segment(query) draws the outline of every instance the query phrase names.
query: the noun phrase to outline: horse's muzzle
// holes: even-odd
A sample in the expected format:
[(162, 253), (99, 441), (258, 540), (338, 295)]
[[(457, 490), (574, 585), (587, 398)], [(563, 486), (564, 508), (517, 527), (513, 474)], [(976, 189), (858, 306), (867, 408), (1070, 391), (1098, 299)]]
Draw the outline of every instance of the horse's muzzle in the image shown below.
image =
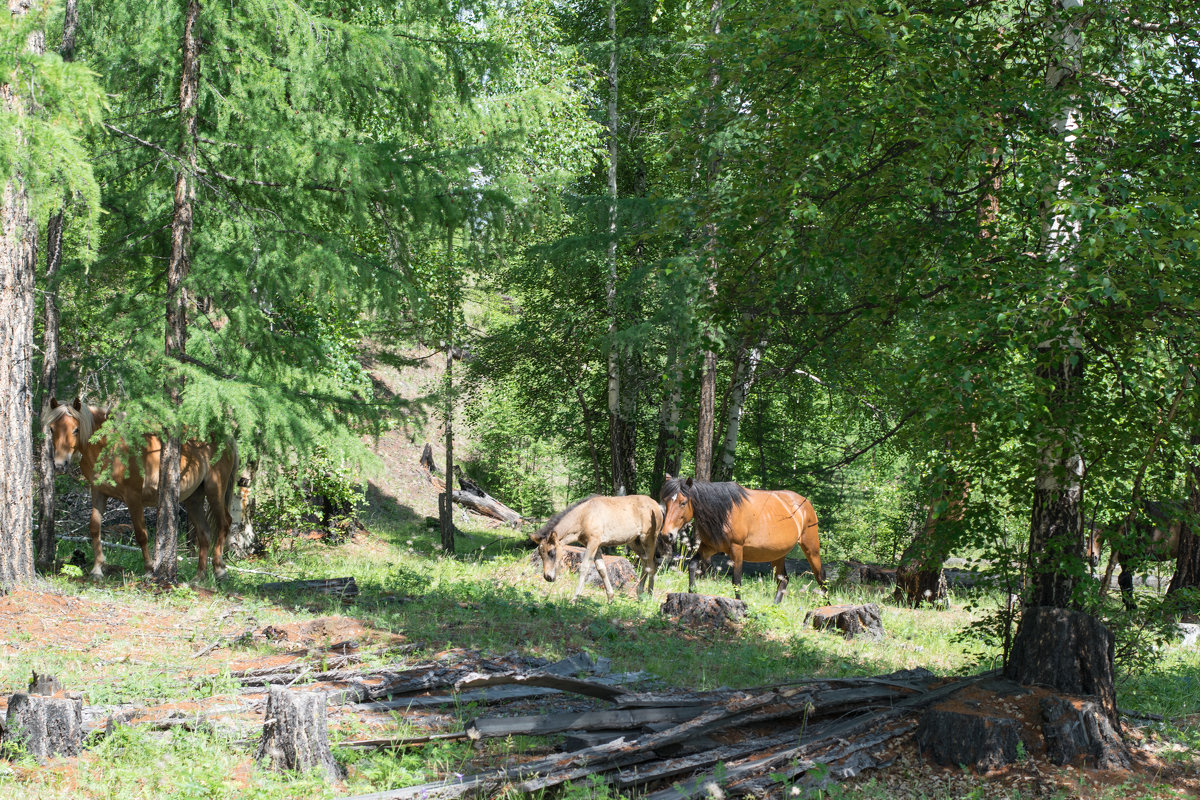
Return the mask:
[(68, 470), (70, 464), (69, 460), (60, 461), (56, 460), (53, 462), (54, 472), (61, 474), (65, 474)]

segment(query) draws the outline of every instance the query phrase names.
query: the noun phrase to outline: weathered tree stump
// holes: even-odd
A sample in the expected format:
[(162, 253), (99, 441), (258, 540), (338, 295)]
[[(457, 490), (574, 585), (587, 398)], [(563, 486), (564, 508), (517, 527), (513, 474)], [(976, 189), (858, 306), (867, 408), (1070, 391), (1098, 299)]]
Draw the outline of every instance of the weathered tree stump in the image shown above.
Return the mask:
[(1092, 701), (1066, 697), (1046, 697), (1040, 702), (1044, 721), (1042, 728), (1047, 747), (1047, 754), (1052, 763), (1059, 765), (1069, 764), (1082, 755), (1089, 766), (1105, 769), (1128, 769), (1130, 765), (1130, 754), (1118, 731), (1105, 714), (1100, 705)]
[(678, 619), (679, 622), (690, 625), (700, 625), (720, 628), (738, 623), (746, 616), (747, 606), (743, 601), (724, 597), (684, 593), (669, 593), (660, 609), (660, 613), (666, 616)]
[[(637, 585), (638, 573), (630, 561), (622, 556), (612, 555), (604, 555), (604, 563), (614, 590), (620, 590)], [(581, 547), (570, 545), (559, 545), (562, 552), (560, 565), (572, 574), (578, 574), (581, 562), (586, 551)], [(603, 579), (593, 563), (589, 563), (586, 581), (588, 586), (604, 587)], [(535, 551), (530, 555), (530, 561), (540, 573), (542, 567), (541, 555)]]
[(870, 638), (882, 638), (884, 634), (880, 608), (877, 604), (857, 605), (844, 604), (824, 607), (808, 611), (805, 617), (805, 623), (811, 622), (814, 628), (821, 630), (834, 627), (842, 631), (845, 638), (849, 639), (859, 635), (865, 635)]
[(40, 761), (57, 755), (76, 756), (82, 751), (82, 700), (77, 698), (53, 697), (17, 692), (10, 698), (1, 741), (18, 745)]
[(1015, 719), (953, 709), (934, 707), (923, 713), (918, 725), (917, 743), (921, 752), (942, 766), (970, 766), (982, 773), (1017, 761), (1021, 747), (1020, 725)]
[(28, 693), (32, 695), (52, 696), (64, 691), (57, 677), (52, 675), (43, 675), (33, 672), (28, 689)]
[(322, 770), (330, 780), (341, 780), (341, 770), (333, 758), (329, 744), (326, 712), (327, 694), (323, 692), (297, 692), (278, 686), (270, 686), (264, 727), (255, 758), (268, 763), (273, 769), (304, 771), (316, 768)]
[(1044, 686), (1066, 694), (1096, 696), (1112, 724), (1119, 730), (1113, 673), (1114, 637), (1099, 620), (1083, 612), (1051, 606), (1034, 606), (1024, 610), (1004, 673), (1004, 677), (1025, 685)]

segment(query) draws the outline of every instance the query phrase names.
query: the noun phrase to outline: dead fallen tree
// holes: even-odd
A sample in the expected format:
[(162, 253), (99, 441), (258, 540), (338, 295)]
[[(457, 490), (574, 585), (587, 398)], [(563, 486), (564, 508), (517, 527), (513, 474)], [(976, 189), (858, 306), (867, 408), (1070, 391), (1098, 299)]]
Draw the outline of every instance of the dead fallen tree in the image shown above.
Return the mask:
[[(489, 494), (474, 482), (464, 478), (460, 468), (456, 467), (462, 489), (452, 491), (452, 501), (478, 514), (495, 519), (515, 527), (523, 522), (521, 515)], [(420, 468), (428, 481), (440, 492), (446, 492), (446, 483), (440, 475), (433, 460), (431, 446), (426, 444), (419, 461)]]
[(443, 799), (504, 793), (521, 795), (545, 790), (598, 773), (623, 790), (654, 793), (652, 797), (690, 798), (708, 794), (708, 786), (718, 779), (726, 796), (761, 792), (781, 782), (798, 778), (816, 763), (826, 763), (850, 775), (879, 763), (870, 751), (915, 728), (911, 713), (970, 683), (973, 679), (930, 690), (934, 676), (922, 670), (874, 678), (807, 681), (755, 690), (651, 694), (627, 692), (613, 697), (613, 710), (531, 716), (478, 718), (467, 724), (467, 734), (474, 739), (515, 735), (581, 732), (606, 741), (572, 752), (555, 754), (529, 762), (391, 791), (359, 796), (353, 800)]

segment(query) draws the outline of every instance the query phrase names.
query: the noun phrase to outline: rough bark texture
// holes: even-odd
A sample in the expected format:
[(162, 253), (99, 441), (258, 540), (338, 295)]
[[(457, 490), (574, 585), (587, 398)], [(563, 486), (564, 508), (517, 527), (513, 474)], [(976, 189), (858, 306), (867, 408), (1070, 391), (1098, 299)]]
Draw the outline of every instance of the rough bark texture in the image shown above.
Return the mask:
[[(904, 550), (897, 567), (894, 599), (914, 608), (925, 602), (932, 604), (943, 603), (947, 598), (947, 583), (943, 567), (954, 537), (949, 529), (962, 524), (963, 508), (970, 491), (967, 481), (951, 481), (953, 487), (943, 492), (938, 502), (930, 505), (924, 526)], [(946, 504), (940, 515), (937, 510), (940, 503)]]
[(255, 532), (253, 526), (256, 502), (256, 497), (253, 490), (257, 469), (257, 462), (250, 462), (238, 478), (230, 512), (232, 521), (226, 544), (226, 554), (234, 558), (245, 558), (253, 553), (255, 545)]
[(266, 708), (266, 719), (255, 758), (277, 770), (307, 771), (313, 769), (320, 769), (330, 781), (341, 780), (341, 772), (331, 753), (328, 737), (326, 709), (328, 696), (323, 692), (298, 692), (271, 685)]
[(1083, 612), (1056, 607), (1036, 606), (1024, 610), (1004, 673), (1005, 677), (1023, 684), (1048, 687), (1064, 693), (1096, 696), (1105, 713), (1115, 725), (1119, 725), (1113, 676), (1114, 636), (1099, 620)]
[[(37, 225), (30, 215), (30, 207), (23, 177), (19, 174), (0, 189), (0, 383), (0, 440), (5, 444), (0, 450), (0, 485), (5, 500), (0, 505), (0, 589), (31, 580), (34, 573), (33, 538), (30, 531), (33, 517), (32, 364), (34, 313), (34, 283)], [(24, 118), (26, 101), (11, 84), (0, 84), (0, 109)], [(9, 0), (8, 9), (15, 17), (28, 11), (28, 3)], [(25, 146), (18, 132), (17, 148)]]
[(682, 378), (681, 370), (674, 344), (672, 342), (669, 357), (670, 367), (669, 390), (665, 393), (663, 403), (659, 413), (659, 430), (650, 487), (652, 497), (658, 497), (665, 474), (678, 474), (680, 463), (679, 430)]
[(1013, 763), (1017, 760), (1022, 740), (1020, 723), (1016, 719), (942, 708), (931, 708), (921, 716), (917, 733), (917, 744), (922, 753), (940, 765), (954, 767), (968, 766), (982, 772)]
[[(1200, 539), (1195, 523), (1182, 525), (1179, 534), (1176, 569), (1168, 589), (1168, 595), (1183, 589), (1200, 590)], [(1192, 463), (1189, 469), (1189, 493), (1188, 508), (1192, 520), (1200, 519), (1200, 463)], [(1192, 434), (1191, 441), (1193, 448), (1200, 444), (1200, 435)]]
[(1117, 728), (1099, 705), (1093, 702), (1063, 697), (1047, 697), (1042, 700), (1041, 707), (1044, 720), (1042, 730), (1046, 743), (1048, 760), (1057, 765), (1069, 764), (1082, 756), (1087, 766), (1102, 769), (1128, 769), (1130, 765), (1130, 754)]
[(743, 347), (737, 358), (737, 366), (732, 377), (725, 417), (725, 422), (721, 456), (717, 464), (713, 478), (714, 481), (727, 481), (733, 479), (740, 425), (747, 397), (755, 381), (757, 370), (762, 358), (765, 343), (761, 342), (749, 347)]
[(455, 527), (453, 523), (453, 512), (452, 499), (453, 489), (451, 476), (453, 468), (453, 415), (454, 411), (453, 382), (453, 352), (454, 314), (452, 258), (453, 229), (448, 226), (446, 245), (446, 290), (447, 296), (446, 319), (445, 417), (445, 473), (447, 477), (445, 484), (445, 490), (439, 497), (439, 515), (441, 546), (446, 553), (455, 553)]
[(877, 604), (855, 605), (844, 604), (824, 607), (806, 612), (805, 623), (811, 623), (814, 628), (818, 630), (833, 628), (840, 630), (847, 639), (863, 636), (870, 638), (882, 638), (884, 634), (880, 608)]
[[(44, 412), (57, 391), (57, 365), (59, 345), (59, 315), (56, 292), (57, 275), (62, 261), (62, 246), (64, 223), (64, 210), (59, 210), (51, 216), (47, 224), (46, 268), (43, 285), (44, 299), (44, 321), (42, 347), (41, 406)], [(52, 443), (48, 436), (43, 436), (40, 450), (39, 473), (40, 512), (38, 534), (37, 567), (44, 572), (54, 572), (56, 551), (54, 507), (55, 493)], [(59, 51), (64, 61), (73, 60), (78, 19), (77, 0), (68, 0), (64, 5), (63, 33)]]
[(716, 354), (711, 350), (706, 350), (704, 354), (697, 422), (697, 435), (695, 465), (695, 480), (706, 481), (711, 479), (713, 452), (714, 417), (716, 369)]
[[(180, 159), (176, 174), (172, 228), (172, 248), (167, 270), (167, 289), (165, 331), (165, 352), (168, 362), (182, 360), (186, 352), (187, 326), (187, 296), (185, 285), (190, 266), (196, 162), (197, 111), (196, 107), (199, 82), (199, 37), (196, 29), (200, 11), (199, 0), (188, 0), (182, 42), (182, 64), (179, 100), (179, 114), (181, 130)], [(179, 430), (167, 430), (161, 436), (163, 444), (160, 462), (159, 495), (153, 573), (159, 581), (174, 582), (178, 577), (178, 524), (181, 436)], [(177, 408), (182, 400), (183, 378), (170, 370), (164, 386), (167, 402)]]
[(82, 751), (82, 700), (62, 697), (50, 697), (17, 692), (10, 698), (2, 738), (2, 742), (16, 744), (40, 761), (55, 756), (76, 756)]
[(747, 606), (743, 601), (717, 596), (702, 595), (687, 593), (669, 593), (660, 609), (662, 615), (674, 618), (683, 624), (716, 627), (723, 627), (741, 622), (747, 613)]

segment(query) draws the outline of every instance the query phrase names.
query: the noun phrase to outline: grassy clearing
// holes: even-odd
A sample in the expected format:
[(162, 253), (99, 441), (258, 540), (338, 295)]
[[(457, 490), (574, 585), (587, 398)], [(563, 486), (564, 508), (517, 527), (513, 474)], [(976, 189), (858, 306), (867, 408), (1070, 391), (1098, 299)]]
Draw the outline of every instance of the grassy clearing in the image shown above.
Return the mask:
[[(683, 629), (657, 615), (664, 593), (686, 589), (685, 574), (660, 572), (653, 601), (620, 596), (611, 605), (593, 588), (572, 604), (573, 580), (545, 584), (516, 532), (475, 530), (462, 538), (457, 558), (441, 553), (435, 533), (404, 507), (376, 505), (368, 517), (374, 533), (334, 547), (302, 540), (252, 565), (256, 569), (299, 578), (354, 575), (362, 594), (352, 604), (315, 596), (268, 594), (260, 587), (273, 576), (233, 572), (215, 595), (198, 586), (149, 595), (140, 581), (115, 579), (100, 587), (59, 577), (49, 585), (77, 620), (48, 635), (34, 619), (12, 630), (0, 668), (0, 689), (7, 693), (23, 687), (31, 670), (55, 672), (90, 704), (219, 702), (237, 692), (229, 664), (273, 651), (271, 647), (234, 643), (198, 660), (193, 655), (218, 638), (243, 628), (341, 614), (420, 646), (406, 657), (416, 661), (446, 648), (470, 648), (497, 654), (515, 650), (554, 659), (581, 650), (612, 659), (618, 671), (650, 671), (662, 684), (692, 687), (744, 687), (810, 677), (876, 674), (922, 666), (944, 675), (994, 667), (1000, 654), (994, 644), (957, 635), (979, 612), (966, 610), (968, 601), (985, 609), (1001, 602), (998, 594), (957, 595), (945, 610), (897, 608), (872, 587), (835, 588), (826, 600), (805, 577), (794, 578), (783, 605), (773, 606), (774, 580), (747, 578), (742, 592), (752, 614), (741, 630), (718, 632)], [(471, 769), (483, 760), (498, 762), (548, 741), (519, 738), (488, 743), (481, 752), (464, 743), (444, 742), (399, 753), (337, 752), (349, 772), (346, 785), (336, 791), (313, 776), (275, 776), (251, 763), (253, 742), (222, 729), (155, 733), (135, 728), (94, 742), (82, 758), (37, 766), (20, 758), (0, 770), (0, 797), (56, 798), (312, 798), (396, 788)], [(1149, 733), (1173, 743), (1165, 752), (1182, 761), (1195, 758), (1200, 747), (1200, 651), (1167, 648), (1148, 673), (1124, 679), (1119, 687), (1121, 707), (1173, 718)], [(848, 641), (804, 626), (805, 611), (828, 602), (879, 602), (888, 636), (883, 641)], [(904, 785), (901, 772), (830, 790), (829, 797), (1001, 796), (977, 793), (979, 781), (927, 795)], [(1128, 784), (1086, 796), (1171, 796), (1140, 785)], [(600, 784), (584, 782), (557, 796), (598, 799), (613, 796)], [(344, 718), (331, 733), (335, 741), (364, 735), (365, 729)], [(388, 734), (416, 733), (411, 723), (398, 713)], [(707, 579), (699, 591), (728, 594), (727, 584)], [(137, 572), (139, 556), (122, 553), (113, 560)], [(109, 626), (114, 619), (133, 625)]]

